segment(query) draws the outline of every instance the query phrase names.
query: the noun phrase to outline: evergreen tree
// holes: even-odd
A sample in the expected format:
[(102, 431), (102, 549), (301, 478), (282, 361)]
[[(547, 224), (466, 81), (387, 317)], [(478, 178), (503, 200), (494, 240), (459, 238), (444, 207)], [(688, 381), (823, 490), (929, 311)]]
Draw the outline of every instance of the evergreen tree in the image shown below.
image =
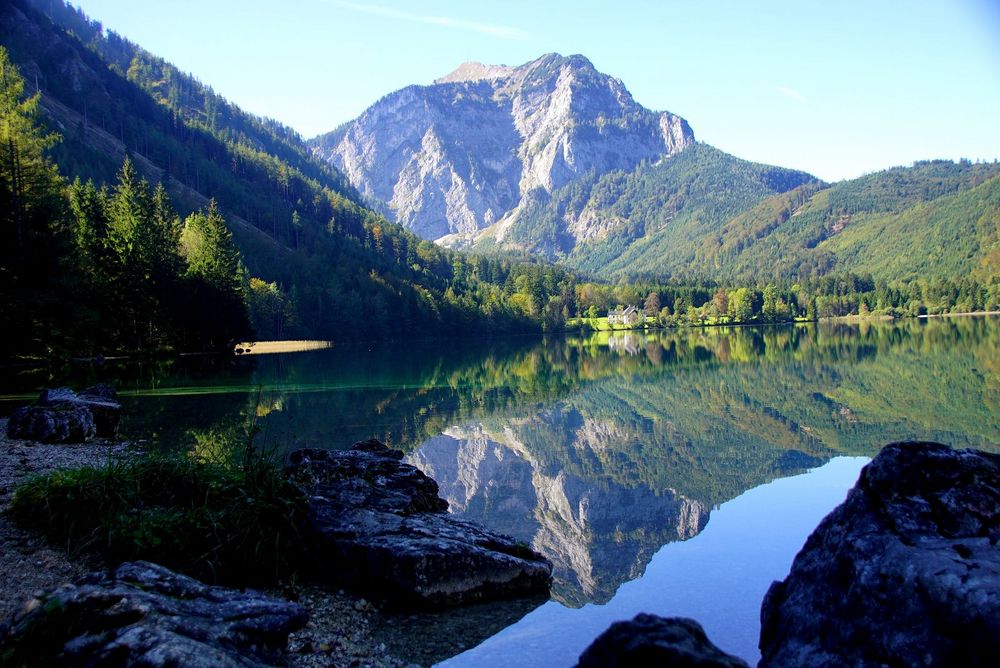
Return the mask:
[(44, 131), (38, 122), (39, 93), (25, 99), (23, 80), (4, 48), (0, 47), (0, 316), (3, 320), (8, 351), (45, 353), (58, 332), (68, 326), (69, 309), (67, 303), (72, 304), (67, 292), (72, 289), (74, 272), (68, 251), (70, 241), (66, 224), (66, 206), (61, 194), (63, 181), (44, 153), (56, 142), (56, 137)]
[(80, 252), (84, 266), (90, 273), (102, 268), (107, 268), (111, 260), (109, 241), (108, 206), (106, 190), (98, 190), (92, 181), (82, 183), (78, 177), (69, 188), (69, 203), (73, 218), (76, 245)]
[(214, 200), (212, 200), (207, 211), (200, 211), (189, 215), (185, 221), (181, 238), (181, 248), (187, 263), (186, 275), (190, 294), (188, 317), (189, 328), (199, 334), (200, 340), (216, 347), (227, 345), (234, 337), (250, 335), (247, 308), (246, 272), (230, 231)]
[(209, 285), (223, 293), (242, 299), (245, 293), (244, 271), (239, 251), (236, 247), (231, 233), (218, 209), (216, 202), (212, 200), (207, 211), (192, 214), (185, 220), (181, 241), (181, 245), (188, 266), (187, 271), (188, 276), (198, 276)]

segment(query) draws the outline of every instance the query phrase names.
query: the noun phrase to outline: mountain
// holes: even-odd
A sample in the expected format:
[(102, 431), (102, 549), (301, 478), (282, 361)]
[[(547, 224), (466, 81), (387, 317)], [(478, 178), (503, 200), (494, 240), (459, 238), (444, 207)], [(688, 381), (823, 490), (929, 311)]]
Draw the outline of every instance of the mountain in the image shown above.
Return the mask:
[(380, 99), (357, 119), (309, 142), (316, 154), (338, 168), (373, 206), (425, 239), (489, 251), (497, 249), (528, 251), (552, 259), (566, 258), (576, 268), (597, 272), (634, 242), (670, 226), (666, 242), (693, 237), (770, 196), (817, 180), (806, 173), (744, 161), (697, 142), (686, 120), (669, 112), (652, 112), (637, 103), (620, 80), (598, 72), (586, 57), (549, 54), (518, 67), (466, 63), (428, 86), (410, 86)]
[(391, 218), (428, 240), (471, 241), (480, 230), (498, 223), (504, 225), (517, 217), (518, 210), (540, 194), (553, 192), (587, 174), (603, 174), (613, 170), (630, 170), (643, 161), (658, 161), (686, 150), (695, 140), (687, 121), (669, 112), (654, 113), (637, 104), (621, 82), (598, 72), (585, 57), (549, 54), (518, 67), (492, 66), (469, 62), (429, 86), (410, 86), (384, 97), (354, 121), (333, 132), (309, 141), (316, 153), (344, 172), (365, 197), (380, 203)]
[(620, 81), (597, 71), (585, 57), (550, 54), (516, 68), (467, 63), (428, 86), (410, 86), (382, 98), (355, 120), (309, 142), (315, 153), (342, 171), (368, 202), (423, 238), (480, 251), (526, 251), (605, 279), (668, 278), (746, 283), (802, 279), (854, 272), (889, 281), (971, 277), (987, 282), (997, 276), (1000, 256), (1000, 208), (997, 197), (999, 165), (937, 160), (891, 169), (831, 185), (799, 171), (745, 161), (696, 140), (688, 122), (674, 114), (649, 111), (636, 103)]
[[(425, 334), (481, 330), (540, 328), (543, 307), (571, 281), (565, 271), (532, 264), (479, 260), (467, 267), (463, 258), (422, 240), (366, 207), (360, 195), (340, 172), (314, 157), (299, 135), (280, 123), (245, 112), (190, 75), (118, 35), (67, 4), (45, 0), (11, 0), (0, 4), (0, 42), (28, 84), (27, 94), (37, 93), (46, 124), (62, 138), (51, 155), (65, 177), (109, 183), (127, 155), (149, 183), (162, 183), (182, 217), (215, 199), (234, 235), (249, 273), (256, 278), (265, 316), (256, 322), (261, 338), (296, 336), (339, 339), (384, 337), (418, 329)], [(518, 285), (523, 294), (512, 288), (518, 276), (525, 276)], [(562, 304), (551, 304), (549, 311), (560, 312)]]

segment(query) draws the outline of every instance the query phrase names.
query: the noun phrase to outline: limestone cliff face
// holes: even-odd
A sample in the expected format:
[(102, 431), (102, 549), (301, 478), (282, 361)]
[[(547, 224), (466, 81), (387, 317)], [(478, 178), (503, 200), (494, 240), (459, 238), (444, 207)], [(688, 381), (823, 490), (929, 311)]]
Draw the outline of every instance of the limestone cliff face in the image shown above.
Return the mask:
[[(554, 565), (553, 595), (566, 604), (607, 603), (621, 584), (642, 575), (650, 558), (664, 543), (691, 538), (702, 530), (708, 520), (709, 508), (704, 503), (679, 496), (668, 489), (655, 492), (644, 486), (626, 487), (604, 479), (587, 480), (543, 465), (517, 435), (517, 424), (496, 431), (472, 424), (449, 431), (424, 443), (420, 449), (408, 456), (408, 460), (438, 482), (441, 496), (448, 500), (451, 512), (530, 543), (532, 548), (546, 556)], [(614, 425), (600, 425), (588, 420), (578, 428), (571, 447), (581, 450), (603, 447), (601, 443), (616, 431)]]
[(636, 103), (621, 81), (598, 72), (585, 57), (550, 54), (518, 67), (490, 66), (469, 62), (429, 86), (411, 86), (386, 96), (345, 127), (311, 141), (314, 152), (338, 167), (367, 198), (383, 204), (391, 217), (426, 239), (471, 240), (478, 231), (515, 216), (529, 194), (536, 200), (583, 175), (632, 169), (642, 161), (658, 161), (682, 151), (695, 141), (687, 121), (671, 113), (650, 111)]

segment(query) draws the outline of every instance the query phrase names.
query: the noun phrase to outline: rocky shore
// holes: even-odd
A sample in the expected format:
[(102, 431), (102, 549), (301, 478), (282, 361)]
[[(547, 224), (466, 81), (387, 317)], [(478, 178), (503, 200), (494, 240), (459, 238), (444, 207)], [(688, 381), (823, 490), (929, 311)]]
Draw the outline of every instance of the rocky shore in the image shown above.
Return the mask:
[[(127, 656), (150, 665), (197, 665), (386, 666), (427, 665), (465, 649), (448, 642), (432, 642), (430, 636), (451, 640), (447, 618), (439, 614), (400, 616), (393, 607), (436, 608), (494, 598), (515, 598), (509, 614), (520, 617), (541, 599), (519, 598), (546, 588), (551, 567), (524, 546), (448, 516), (434, 481), (401, 460), (402, 454), (371, 440), (346, 451), (302, 450), (288, 456), (285, 473), (308, 497), (306, 540), (312, 546), (313, 580), (262, 593), (212, 587), (147, 562), (130, 562), (106, 572), (95, 555), (67, 555), (0, 518), (0, 647), (0, 653), (20, 650), (46, 646), (65, 666)], [(772, 586), (762, 606), (761, 666), (998, 665), (1000, 652), (1000, 456), (930, 443), (897, 443), (886, 446), (864, 470), (845, 502), (820, 523), (796, 558), (787, 579)], [(653, 665), (742, 666), (747, 664), (718, 650), (695, 621), (643, 615), (614, 625), (581, 654), (579, 666)], [(99, 438), (83, 445), (49, 445), (4, 437), (0, 435), (0, 510), (10, 502), (15, 486), (32, 475), (130, 457), (136, 447)], [(475, 606), (455, 610), (455, 628), (484, 619), (483, 638), (504, 621), (502, 608)], [(402, 647), (394, 637), (405, 627), (429, 640), (423, 647)]]
[[(494, 620), (521, 616), (547, 598), (552, 566), (530, 549), (506, 537), (451, 517), (434, 481), (401, 459), (403, 454), (371, 440), (346, 451), (301, 451), (290, 454), (284, 475), (305, 495), (308, 514), (299, 528), (314, 564), (309, 585), (299, 582), (262, 594), (212, 587), (148, 562), (128, 562), (109, 571), (93, 553), (69, 554), (49, 546), (44, 539), (15, 526), (0, 514), (0, 565), (9, 576), (0, 586), (0, 654), (18, 666), (37, 656), (61, 665), (99, 664), (116, 656), (156, 665), (184, 665), (403, 666), (409, 663), (393, 655), (390, 644), (424, 665), (466, 649), (453, 638), (402, 647), (382, 628), (401, 623), (418, 629), (425, 623), (419, 614), (401, 615), (400, 611), (513, 598), (486, 613)], [(93, 436), (94, 431), (59, 428), (67, 416), (73, 424), (90, 424), (89, 406), (42, 403), (19, 413), (21, 423), (8, 431), (8, 421), (0, 422), (0, 512), (7, 508), (18, 485), (35, 475), (126, 460), (139, 451), (131, 445)], [(50, 444), (7, 436), (22, 433), (24, 424), (54, 440), (84, 440), (88, 442)], [(462, 639), (481, 636), (463, 628)], [(495, 632), (496, 622), (480, 625)]]
[[(110, 461), (123, 460), (140, 452), (142, 445), (105, 438), (96, 438), (85, 443), (65, 444), (49, 444), (7, 437), (7, 418), (0, 420), (0, 574), (0, 634), (14, 616), (43, 594), (100, 571), (105, 566), (98, 556), (92, 553), (69, 554), (63, 549), (50, 545), (44, 537), (17, 527), (3, 513), (12, 498), (17, 485), (31, 477), (63, 469), (105, 465)], [(337, 665), (379, 668), (400, 668), (408, 663), (394, 656), (376, 635), (381, 623), (381, 612), (377, 605), (343, 590), (311, 585), (299, 585), (295, 587), (266, 592), (274, 597), (290, 599), (303, 607), (309, 618), (303, 627), (291, 633), (288, 638), (287, 665), (304, 668)]]
[(0, 419), (0, 572), (5, 576), (0, 579), (0, 622), (8, 618), (27, 600), (41, 590), (50, 589), (82, 576), (100, 565), (97, 558), (89, 554), (69, 555), (65, 551), (52, 546), (42, 537), (16, 527), (3, 513), (12, 498), (16, 486), (30, 477), (61, 469), (103, 465), (109, 461), (129, 456), (135, 449), (133, 444), (106, 439), (96, 439), (86, 443), (70, 444), (45, 444), (27, 440), (8, 438), (7, 433), (7, 418)]

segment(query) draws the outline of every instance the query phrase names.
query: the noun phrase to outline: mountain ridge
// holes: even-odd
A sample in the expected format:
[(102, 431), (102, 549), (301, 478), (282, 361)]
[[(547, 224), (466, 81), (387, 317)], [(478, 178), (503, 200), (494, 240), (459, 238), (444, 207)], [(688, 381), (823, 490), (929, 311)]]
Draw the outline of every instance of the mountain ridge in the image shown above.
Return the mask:
[[(385, 96), (353, 121), (308, 142), (316, 154), (339, 168), (377, 209), (422, 237), (447, 246), (488, 253), (530, 253), (602, 280), (664, 279), (750, 282), (794, 281), (847, 272), (858, 272), (890, 281), (969, 277), (988, 282), (999, 274), (998, 200), (984, 182), (1000, 171), (995, 165), (930, 160), (830, 184), (804, 172), (744, 160), (697, 141), (688, 121), (669, 112), (653, 112), (638, 105), (620, 80), (597, 71), (583, 55), (546, 54), (519, 67), (467, 61), (427, 86), (410, 86)], [(929, 259), (908, 267), (905, 259), (930, 244)]]
[(383, 201), (396, 221), (425, 238), (435, 240), (445, 237), (458, 244), (515, 213), (529, 192), (551, 192), (592, 171), (602, 174), (613, 169), (630, 169), (643, 160), (659, 160), (681, 152), (694, 142), (694, 133), (684, 119), (669, 112), (653, 112), (638, 105), (621, 82), (598, 72), (586, 57), (548, 54), (517, 67), (465, 63), (430, 86), (409, 86), (384, 97), (341, 131), (309, 140), (315, 152), (345, 173), (363, 196)]

